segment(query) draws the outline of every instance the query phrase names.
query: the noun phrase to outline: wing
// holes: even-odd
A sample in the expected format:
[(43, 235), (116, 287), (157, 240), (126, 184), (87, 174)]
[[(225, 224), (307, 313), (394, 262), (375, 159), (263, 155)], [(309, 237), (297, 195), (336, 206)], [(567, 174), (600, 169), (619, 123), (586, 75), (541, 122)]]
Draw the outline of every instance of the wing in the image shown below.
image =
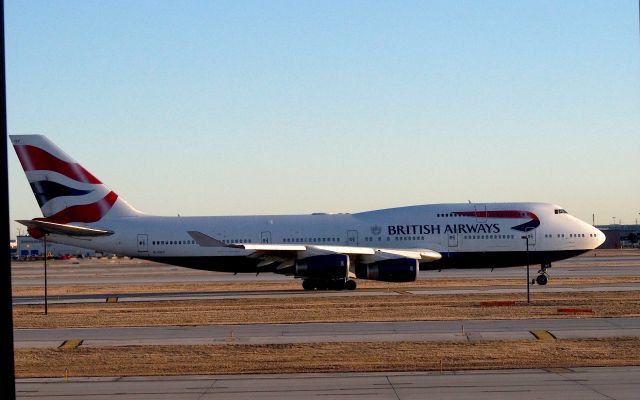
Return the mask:
[[(270, 244), (233, 244), (232, 247), (240, 248), (262, 252), (280, 252), (284, 251), (301, 252), (307, 252), (311, 255), (331, 254), (332, 253), (359, 256), (366, 263), (374, 262), (380, 260), (398, 258), (410, 258), (418, 260), (422, 262), (436, 261), (442, 257), (440, 253), (429, 249), (422, 249), (418, 248), (412, 249), (396, 249), (369, 247), (341, 246), (311, 245), (292, 245)], [(299, 254), (303, 256), (306, 254)]]
[(254, 251), (254, 257), (261, 259), (260, 266), (265, 266), (278, 262), (285, 266), (289, 266), (297, 259), (302, 259), (313, 256), (335, 254), (342, 254), (352, 256), (360, 263), (367, 264), (388, 260), (402, 258), (408, 258), (423, 262), (429, 262), (438, 260), (443, 256), (435, 251), (423, 248), (403, 249), (398, 249), (371, 247), (341, 246), (298, 244), (293, 245), (285, 244), (270, 244), (266, 243), (250, 244), (239, 243), (235, 244), (226, 244), (201, 232), (189, 231), (189, 235), (201, 246), (212, 247), (225, 247), (236, 248)]
[[(232, 246), (255, 251), (253, 256), (260, 259), (258, 267), (275, 266), (275, 272), (290, 275), (313, 277), (331, 277), (326, 275), (335, 273), (332, 267), (336, 266), (337, 255), (345, 257), (348, 278), (360, 278), (378, 280), (403, 282), (416, 280), (419, 264), (438, 260), (442, 257), (440, 253), (429, 249), (394, 249), (367, 247), (341, 246), (258, 244), (235, 244)], [(315, 272), (309, 272), (307, 260), (315, 260)], [(298, 271), (298, 263), (307, 264), (306, 271)], [(325, 259), (324, 263), (318, 259)]]

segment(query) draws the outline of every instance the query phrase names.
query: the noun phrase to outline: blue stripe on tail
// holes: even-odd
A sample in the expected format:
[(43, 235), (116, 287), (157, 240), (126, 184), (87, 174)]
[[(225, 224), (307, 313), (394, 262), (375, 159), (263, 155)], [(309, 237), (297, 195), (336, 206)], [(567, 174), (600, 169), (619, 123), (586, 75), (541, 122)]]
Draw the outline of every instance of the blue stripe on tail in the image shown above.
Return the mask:
[(55, 182), (49, 181), (39, 181), (37, 182), (31, 182), (30, 185), (40, 207), (41, 207), (49, 201), (58, 197), (65, 196), (81, 196), (92, 192), (94, 190), (82, 190), (71, 188)]

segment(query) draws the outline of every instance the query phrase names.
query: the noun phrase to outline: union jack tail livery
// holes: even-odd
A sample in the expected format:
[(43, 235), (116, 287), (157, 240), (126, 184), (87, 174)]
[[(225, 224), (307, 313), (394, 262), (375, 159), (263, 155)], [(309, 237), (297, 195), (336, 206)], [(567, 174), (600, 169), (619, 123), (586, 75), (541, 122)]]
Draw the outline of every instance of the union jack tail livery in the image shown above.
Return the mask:
[(36, 219), (43, 222), (59, 224), (80, 223), (93, 223), (108, 217), (136, 216), (138, 212), (87, 170), (44, 136), (40, 135), (18, 135), (11, 138), (12, 143), (44, 217)]

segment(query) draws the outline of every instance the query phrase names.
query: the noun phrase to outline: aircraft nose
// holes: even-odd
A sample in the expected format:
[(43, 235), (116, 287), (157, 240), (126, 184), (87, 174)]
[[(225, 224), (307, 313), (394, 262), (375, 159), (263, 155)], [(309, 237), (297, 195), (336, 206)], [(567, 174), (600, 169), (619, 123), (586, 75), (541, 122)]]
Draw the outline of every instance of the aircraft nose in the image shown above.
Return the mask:
[(606, 237), (604, 233), (598, 229), (597, 228), (593, 228), (595, 232), (597, 239), (595, 240), (597, 240), (595, 248), (596, 248), (603, 244), (606, 239)]

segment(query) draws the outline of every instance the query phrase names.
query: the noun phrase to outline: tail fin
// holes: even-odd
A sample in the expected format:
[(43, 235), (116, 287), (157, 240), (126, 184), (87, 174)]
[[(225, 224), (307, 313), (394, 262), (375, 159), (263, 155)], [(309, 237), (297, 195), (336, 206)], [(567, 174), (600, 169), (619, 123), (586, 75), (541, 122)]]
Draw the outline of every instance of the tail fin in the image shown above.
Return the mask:
[(99, 180), (43, 135), (11, 135), (10, 138), (27, 178), (46, 221), (61, 224), (76, 222), (91, 223), (109, 217), (133, 216), (140, 214)]

